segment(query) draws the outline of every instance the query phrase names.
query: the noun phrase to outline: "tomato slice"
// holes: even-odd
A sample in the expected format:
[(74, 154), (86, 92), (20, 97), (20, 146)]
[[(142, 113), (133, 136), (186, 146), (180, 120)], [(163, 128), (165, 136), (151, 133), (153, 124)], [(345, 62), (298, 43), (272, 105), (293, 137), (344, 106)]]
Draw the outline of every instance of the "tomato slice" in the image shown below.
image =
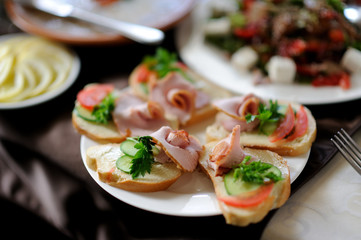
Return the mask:
[(286, 113), (285, 117), (277, 128), (271, 135), (269, 138), (270, 143), (271, 142), (275, 142), (280, 140), (284, 138), (291, 132), (294, 127), (295, 123), (295, 118), (293, 110), (290, 104), (289, 103)]
[(94, 106), (98, 105), (108, 94), (114, 90), (114, 86), (110, 84), (97, 84), (90, 86), (83, 89), (77, 94), (77, 99), (81, 106), (89, 110), (93, 110)]
[(297, 138), (302, 136), (307, 132), (308, 124), (308, 119), (307, 114), (302, 104), (296, 115), (296, 120), (295, 129), (293, 133), (287, 139), (287, 141), (292, 141)]
[(249, 25), (243, 28), (235, 28), (234, 31), (234, 35), (240, 38), (246, 38), (246, 39), (254, 37), (258, 32), (258, 27), (257, 29), (256, 25)]
[(144, 63), (143, 65), (139, 66), (137, 77), (137, 82), (139, 83), (143, 83), (147, 82), (150, 74), (150, 70), (148, 68)]
[(246, 207), (251, 207), (256, 206), (263, 202), (270, 194), (273, 188), (274, 184), (275, 183), (271, 183), (269, 184), (263, 185), (261, 186), (256, 190), (238, 195), (234, 196), (219, 197), (218, 200), (221, 201), (230, 206), (243, 208)]
[(339, 84), (341, 87), (341, 88), (345, 90), (350, 89), (351, 86), (350, 75), (346, 73), (342, 73), (344, 74), (341, 74), (339, 82)]
[(339, 86), (346, 90), (350, 88), (351, 87), (350, 76), (350, 75), (344, 72), (340, 74), (334, 74), (326, 76), (319, 76), (312, 80), (312, 86), (316, 87), (325, 86)]
[(331, 29), (328, 34), (331, 41), (338, 43), (341, 43), (345, 41), (345, 37), (343, 32), (341, 31), (343, 30), (337, 29)]

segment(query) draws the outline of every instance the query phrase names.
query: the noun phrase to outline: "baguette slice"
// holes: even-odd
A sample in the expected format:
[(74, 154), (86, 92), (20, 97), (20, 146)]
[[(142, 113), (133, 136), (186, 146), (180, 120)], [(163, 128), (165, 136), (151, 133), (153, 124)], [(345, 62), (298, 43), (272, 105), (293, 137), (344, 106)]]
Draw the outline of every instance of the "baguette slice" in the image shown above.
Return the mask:
[[(110, 122), (106, 124), (97, 123), (85, 120), (77, 115), (73, 110), (72, 117), (72, 124), (75, 129), (79, 134), (84, 135), (89, 138), (100, 143), (119, 143), (123, 141), (124, 141), (127, 136), (123, 134), (120, 133), (114, 123), (115, 122)], [(76, 103), (76, 107), (78, 105), (77, 101)]]
[[(196, 89), (205, 93), (209, 96), (211, 101), (218, 99), (230, 97), (232, 94), (225, 89), (221, 88), (214, 84), (208, 81), (198, 74), (191, 70), (187, 68), (186, 74), (195, 81), (194, 85)], [(217, 112), (215, 108), (210, 104), (209, 104), (201, 109), (198, 109), (192, 113), (192, 117), (185, 123), (180, 127), (186, 127), (200, 122), (204, 120), (214, 116)], [(137, 80), (141, 71), (142, 63), (134, 69), (130, 75), (129, 80), (129, 85), (133, 93), (142, 99), (147, 100), (148, 96), (144, 90), (144, 86)], [(152, 85), (152, 82), (156, 82), (157, 80), (156, 76), (151, 76), (151, 79), (149, 85)]]
[(164, 190), (174, 183), (181, 175), (182, 173), (173, 162), (169, 163), (154, 163), (152, 166), (151, 173), (146, 173), (145, 176), (140, 176), (136, 179), (132, 179), (132, 176), (120, 170), (116, 166), (116, 162), (119, 157), (123, 155), (120, 149), (120, 144), (110, 143), (106, 144), (93, 146), (87, 149), (86, 156), (87, 165), (93, 170), (97, 172), (100, 180), (110, 185), (124, 190), (136, 192), (152, 192)]
[[(265, 135), (258, 132), (258, 129), (250, 132), (241, 132), (240, 141), (241, 145), (252, 148), (263, 149), (274, 151), (282, 156), (296, 156), (302, 154), (306, 152), (311, 148), (312, 144), (315, 140), (317, 131), (316, 122), (311, 112), (308, 108), (304, 107), (307, 114), (308, 120), (308, 127), (307, 131), (305, 135), (296, 139), (292, 141), (286, 141), (282, 140), (273, 143), (269, 141), (268, 136)], [(230, 133), (222, 125), (215, 123), (206, 128), (206, 142), (216, 141), (220, 140), (224, 138)], [(216, 117), (220, 119), (223, 118), (229, 118), (226, 114), (219, 112)], [(295, 109), (299, 109), (300, 105), (292, 102), (292, 107)]]
[[(252, 223), (256, 223), (262, 220), (267, 215), (270, 210), (281, 207), (286, 202), (290, 194), (290, 172), (286, 161), (279, 155), (273, 152), (266, 150), (260, 150), (248, 148), (245, 148), (245, 152), (254, 156), (263, 162), (270, 163), (279, 168), (284, 179), (275, 183), (271, 192), (267, 199), (258, 205), (256, 206), (243, 208), (230, 206), (221, 201), (218, 201), (221, 210), (225, 218), (227, 224), (238, 226), (246, 226)], [(217, 198), (229, 196), (226, 191), (224, 183), (224, 176), (216, 176), (214, 170), (208, 166), (208, 160), (213, 148), (218, 142), (210, 142), (205, 145), (205, 154), (200, 158), (199, 163), (201, 168), (209, 177), (212, 181)]]

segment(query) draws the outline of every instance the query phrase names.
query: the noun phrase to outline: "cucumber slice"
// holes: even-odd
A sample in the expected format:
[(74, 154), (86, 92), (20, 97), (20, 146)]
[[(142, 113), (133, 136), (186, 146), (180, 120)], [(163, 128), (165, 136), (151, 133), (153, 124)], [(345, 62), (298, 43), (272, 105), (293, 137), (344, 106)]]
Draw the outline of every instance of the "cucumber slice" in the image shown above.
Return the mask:
[(140, 87), (143, 92), (147, 95), (149, 94), (148, 85), (147, 84), (142, 82), (141, 84), (140, 82)]
[(277, 128), (278, 124), (277, 126), (277, 123), (273, 122), (267, 122), (263, 125), (262, 129), (264, 134), (266, 134), (268, 136), (272, 134)]
[(279, 105), (277, 111), (279, 114), (285, 115), (288, 108), (288, 105)]
[(264, 172), (264, 176), (266, 176), (271, 173), (272, 173), (276, 176), (280, 178), (282, 177), (282, 172), (275, 166), (271, 164), (268, 164), (272, 166)]
[(96, 122), (96, 117), (92, 115), (92, 112), (78, 105), (78, 106), (75, 107), (74, 110), (77, 116), (87, 121)]
[(133, 158), (127, 155), (125, 155), (121, 156), (121, 157), (117, 159), (116, 163), (116, 167), (120, 170), (124, 172), (129, 174), (130, 172)]
[(237, 195), (244, 192), (247, 192), (255, 190), (261, 186), (260, 184), (247, 182), (242, 181), (241, 178), (236, 179), (235, 180), (233, 176), (234, 174), (234, 170), (232, 170), (224, 176), (224, 180), (225, 188), (228, 194), (231, 195)]
[(139, 149), (135, 148), (134, 145), (138, 143), (136, 140), (128, 139), (124, 141), (123, 141), (120, 146), (120, 150), (125, 154), (129, 156), (134, 157)]

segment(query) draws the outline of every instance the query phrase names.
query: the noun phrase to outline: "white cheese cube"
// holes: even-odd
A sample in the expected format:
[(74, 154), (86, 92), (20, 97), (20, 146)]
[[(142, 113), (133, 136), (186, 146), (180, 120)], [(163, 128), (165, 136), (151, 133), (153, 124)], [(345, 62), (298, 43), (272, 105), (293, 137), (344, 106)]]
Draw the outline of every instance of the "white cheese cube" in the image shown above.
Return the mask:
[(221, 17), (223, 18), (212, 19), (207, 22), (204, 30), (206, 35), (226, 35), (231, 33), (231, 24), (230, 20), (226, 17)]
[(246, 46), (239, 49), (232, 55), (231, 60), (231, 64), (236, 68), (242, 71), (246, 71), (251, 69), (256, 63), (258, 60), (258, 56), (257, 52), (250, 47)]
[(278, 56), (273, 56), (268, 63), (268, 71), (271, 82), (278, 83), (292, 83), (294, 80), (296, 73), (296, 65), (294, 61), (290, 58)]
[(341, 60), (341, 66), (352, 73), (360, 72), (361, 70), (361, 51), (358, 50), (354, 48), (348, 48), (346, 52), (344, 54)]

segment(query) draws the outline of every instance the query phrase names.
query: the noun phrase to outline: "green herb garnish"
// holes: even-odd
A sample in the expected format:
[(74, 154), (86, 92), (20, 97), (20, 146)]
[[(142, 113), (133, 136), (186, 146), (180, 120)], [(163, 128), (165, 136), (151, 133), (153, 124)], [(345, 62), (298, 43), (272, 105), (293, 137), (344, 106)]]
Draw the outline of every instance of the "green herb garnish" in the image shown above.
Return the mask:
[(147, 65), (149, 70), (155, 71), (158, 75), (161, 78), (165, 77), (169, 72), (178, 72), (187, 80), (193, 83), (195, 81), (189, 77), (184, 71), (184, 70), (176, 65), (178, 62), (177, 58), (177, 54), (173, 53), (171, 53), (165, 49), (163, 48), (157, 48), (156, 52), (154, 56), (147, 56), (143, 59), (143, 63)]
[(259, 127), (259, 131), (267, 135), (271, 133), (265, 131), (264, 126), (265, 128), (265, 124), (270, 123), (277, 123), (284, 115), (278, 110), (280, 110), (280, 106), (279, 106), (277, 101), (273, 102), (271, 99), (269, 102), (269, 107), (262, 103), (261, 102), (258, 108), (259, 115), (253, 115), (249, 113), (245, 116), (247, 123), (249, 123), (255, 120), (255, 119), (259, 119), (260, 121)]
[(107, 122), (112, 119), (112, 111), (114, 110), (115, 106), (115, 97), (110, 93), (103, 99), (99, 105), (95, 106), (92, 112), (92, 114), (95, 118), (95, 120), (97, 123), (101, 123), (105, 124), (109, 123)]
[(327, 4), (333, 8), (333, 9), (339, 13), (343, 14), (344, 8), (344, 7), (343, 3), (339, 0), (326, 0)]
[(130, 173), (131, 174), (133, 179), (138, 177), (140, 175), (144, 176), (146, 172), (150, 173), (152, 165), (154, 162), (154, 158), (152, 149), (155, 144), (152, 140), (152, 137), (148, 136), (141, 136), (143, 137), (134, 138), (138, 143), (134, 145), (134, 148), (138, 149), (138, 150), (133, 159), (131, 162)]
[(282, 175), (279, 169), (273, 165), (272, 164), (259, 161), (254, 161), (248, 164), (247, 163), (251, 160), (251, 156), (246, 156), (242, 162), (234, 169), (234, 174), (233, 176), (236, 181), (240, 177), (242, 181), (247, 182), (260, 184), (264, 184), (269, 182), (270, 181), (276, 182), (282, 180), (283, 180)]

